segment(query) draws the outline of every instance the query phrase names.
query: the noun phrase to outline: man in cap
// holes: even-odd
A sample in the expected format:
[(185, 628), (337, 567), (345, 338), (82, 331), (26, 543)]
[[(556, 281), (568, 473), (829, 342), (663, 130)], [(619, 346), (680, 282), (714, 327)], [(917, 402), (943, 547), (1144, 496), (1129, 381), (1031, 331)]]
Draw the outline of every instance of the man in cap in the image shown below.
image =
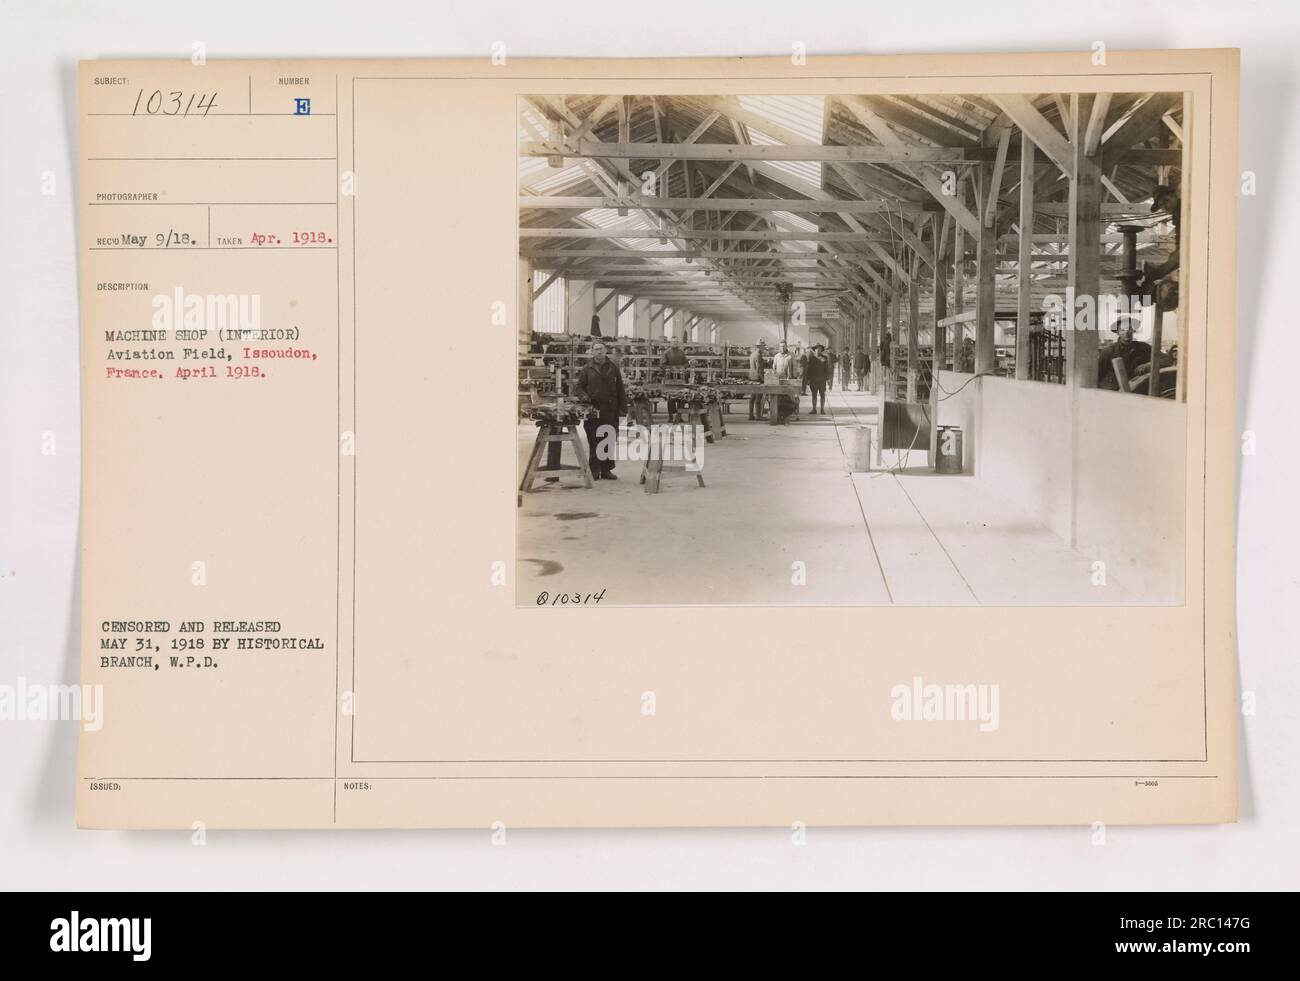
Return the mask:
[(804, 373), (804, 378), (812, 394), (812, 414), (826, 414), (825, 405), (825, 398), (827, 386), (830, 377), (831, 365), (825, 354), (825, 346), (819, 343), (814, 346), (808, 358)]
[(627, 402), (625, 389), (620, 369), (608, 357), (604, 343), (597, 341), (591, 346), (591, 361), (578, 372), (573, 390), (578, 401), (588, 403), (595, 411), (583, 422), (589, 449), (589, 460), (593, 479), (618, 480), (613, 472), (615, 465), (614, 451), (617, 441), (620, 416), (625, 413)]

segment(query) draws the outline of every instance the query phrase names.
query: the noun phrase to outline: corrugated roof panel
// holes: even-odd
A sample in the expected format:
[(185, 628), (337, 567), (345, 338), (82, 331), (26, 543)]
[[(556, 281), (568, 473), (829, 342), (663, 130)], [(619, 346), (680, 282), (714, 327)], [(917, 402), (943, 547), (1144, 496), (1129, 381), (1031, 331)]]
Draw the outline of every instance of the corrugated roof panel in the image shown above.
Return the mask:
[[(819, 96), (741, 96), (738, 101), (744, 109), (758, 116), (771, 120), (778, 131), (786, 131), (811, 143), (820, 144), (824, 143), (824, 98)], [(822, 184), (822, 168), (820, 164), (809, 162), (772, 161), (771, 167), (817, 186)], [(784, 145), (786, 141), (776, 137), (751, 124), (748, 129), (751, 142), (757, 145)]]
[(738, 97), (742, 108), (757, 115), (770, 119), (779, 126), (800, 136), (809, 142), (819, 144), (823, 142), (824, 97), (818, 96), (742, 96)]
[[(772, 168), (786, 173), (812, 184), (820, 186), (822, 179), (821, 165), (815, 162), (769, 161)], [(752, 143), (756, 145), (785, 145), (780, 141), (771, 137), (751, 126), (748, 131)]]
[(676, 247), (670, 242), (661, 243), (655, 240), (639, 239), (615, 239), (614, 242), (631, 251), (644, 252), (671, 251)]
[[(619, 216), (617, 209), (600, 208), (587, 210), (578, 214), (578, 220), (591, 226), (606, 229), (616, 229), (625, 228), (629, 231), (641, 231), (655, 228), (642, 211), (630, 211), (627, 216)], [(613, 243), (634, 252), (672, 251), (676, 247), (670, 243), (660, 243), (655, 240), (640, 238), (638, 239), (610, 239)]]
[(521, 102), (520, 109), (520, 115), (519, 138), (521, 142), (537, 139), (545, 140), (550, 138), (550, 126), (549, 121), (531, 106)]
[(636, 229), (643, 229), (651, 227), (641, 211), (632, 211), (626, 216), (619, 216), (617, 209), (607, 208), (585, 210), (578, 215), (578, 219), (597, 227), (608, 228), (621, 225), (625, 225), (629, 230)]
[[(566, 187), (577, 184), (589, 179), (584, 169), (579, 164), (575, 164), (556, 170), (547, 167), (550, 172), (550, 176), (543, 176), (537, 171), (538, 177), (527, 185), (529, 189), (540, 194), (551, 193)], [(521, 179), (523, 176), (523, 162), (521, 159), (520, 167)], [(545, 158), (534, 158), (541, 160), (545, 166)]]
[(545, 159), (540, 157), (519, 157), (518, 162), (518, 174), (520, 185), (527, 186), (533, 181), (539, 178), (543, 172), (550, 169)]
[(773, 218), (795, 230), (814, 232), (820, 230), (818, 225), (791, 212), (779, 211), (772, 212)]

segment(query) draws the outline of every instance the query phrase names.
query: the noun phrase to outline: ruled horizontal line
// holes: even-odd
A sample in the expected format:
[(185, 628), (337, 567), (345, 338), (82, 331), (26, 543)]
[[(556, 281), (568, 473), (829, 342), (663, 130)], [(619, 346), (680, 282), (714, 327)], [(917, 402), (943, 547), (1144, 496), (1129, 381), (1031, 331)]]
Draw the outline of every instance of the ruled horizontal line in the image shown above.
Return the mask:
[(213, 201), (191, 202), (149, 201), (104, 201), (100, 202), (88, 202), (88, 206), (206, 206), (210, 207), (221, 206), (253, 206), (257, 207), (272, 206), (321, 206), (338, 207), (337, 202), (333, 201), (305, 202), (221, 202)]
[(99, 161), (120, 162), (127, 161), (156, 162), (179, 161), (324, 161), (338, 160), (335, 156), (283, 157), (248, 157), (242, 156), (220, 157), (183, 157), (148, 156), (144, 157), (87, 157), (87, 161)]
[(305, 252), (310, 251), (329, 251), (336, 250), (337, 246), (252, 246), (232, 247), (184, 246), (156, 248), (127, 247), (90, 247), (89, 251), (129, 251), (155, 254), (160, 253), (178, 253), (198, 251), (236, 251), (240, 250), (261, 251), (281, 250)]
[(187, 115), (163, 113), (113, 112), (89, 112), (87, 116), (116, 117), (128, 117), (146, 119), (155, 118), (159, 119), (168, 118), (195, 119), (256, 116), (306, 118), (313, 116), (332, 117), (337, 113), (329, 112), (316, 112), (301, 114), (292, 112), (274, 113), (269, 112), (213, 113), (202, 115), (195, 113)]
[(83, 781), (105, 782), (120, 781), (340, 781), (370, 780), (419, 781), (539, 781), (552, 780), (575, 781), (630, 780), (637, 781), (662, 780), (692, 781), (699, 780), (962, 780), (1068, 780), (1074, 779), (1217, 780), (1219, 775), (1141, 774), (900, 774), (892, 775), (829, 774), (764, 774), (758, 775), (736, 774), (714, 775), (534, 775), (509, 774), (505, 775), (432, 775), (369, 776), (351, 775), (335, 777), (323, 776), (137, 776), (83, 777)]

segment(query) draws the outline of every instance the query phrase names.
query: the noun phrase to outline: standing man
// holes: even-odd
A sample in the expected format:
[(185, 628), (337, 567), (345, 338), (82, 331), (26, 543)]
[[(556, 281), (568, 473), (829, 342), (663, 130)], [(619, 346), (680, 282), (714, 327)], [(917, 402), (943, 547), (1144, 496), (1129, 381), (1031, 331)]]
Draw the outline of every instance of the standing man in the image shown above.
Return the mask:
[(804, 378), (812, 393), (812, 414), (827, 414), (825, 408), (825, 398), (831, 365), (824, 353), (824, 345), (816, 344), (810, 353), (804, 373)]
[(841, 390), (845, 392), (853, 370), (853, 362), (850, 350), (847, 346), (842, 350), (840, 361)]
[[(793, 379), (801, 376), (798, 362), (793, 354), (789, 352), (787, 344), (783, 341), (779, 344), (779, 349), (773, 360), (773, 367), (778, 379)], [(769, 400), (769, 412), (777, 413), (777, 422), (784, 422), (789, 415), (797, 413), (797, 400), (792, 396), (782, 394), (775, 397), (775, 401)]]
[(964, 337), (961, 343), (960, 354), (960, 366), (957, 370), (964, 372), (971, 373), (975, 371), (976, 352), (975, 343), (973, 339), (969, 337)]
[(620, 417), (626, 411), (626, 394), (620, 370), (607, 356), (605, 345), (597, 340), (591, 347), (592, 360), (578, 372), (575, 382), (575, 396), (581, 402), (586, 402), (596, 411), (583, 422), (589, 450), (589, 461), (593, 479), (617, 480), (613, 472)]
[(833, 390), (833, 383), (837, 360), (837, 357), (833, 350), (828, 347), (825, 350), (828, 367), (827, 372), (826, 384), (828, 390)]
[[(752, 348), (749, 358), (749, 381), (761, 383), (763, 379), (764, 349), (763, 342), (760, 338)], [(763, 418), (762, 404), (763, 395), (752, 395), (749, 400), (749, 419), (754, 420)]]
[(801, 382), (801, 395), (807, 394), (808, 390), (806, 372), (808, 360), (808, 356), (800, 342), (796, 347), (796, 353), (799, 375)]
[[(674, 337), (661, 359), (661, 365), (663, 378), (666, 383), (671, 382), (685, 383), (685, 368), (687, 364), (687, 358), (678, 338)], [(678, 421), (679, 404), (677, 400), (670, 398), (666, 401), (670, 422)]]
[(781, 342), (773, 361), (773, 367), (778, 379), (791, 379), (796, 377), (795, 368), (796, 363), (785, 342)]
[(854, 358), (854, 370), (857, 380), (857, 390), (862, 391), (864, 386), (868, 381), (870, 364), (869, 359), (864, 349), (859, 348)]

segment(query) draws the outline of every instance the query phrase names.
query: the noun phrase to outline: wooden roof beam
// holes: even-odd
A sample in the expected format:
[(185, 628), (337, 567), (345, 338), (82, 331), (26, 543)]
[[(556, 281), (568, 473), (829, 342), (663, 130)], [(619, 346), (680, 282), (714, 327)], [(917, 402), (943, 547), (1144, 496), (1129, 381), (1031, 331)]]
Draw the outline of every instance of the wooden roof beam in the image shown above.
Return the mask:
[(1094, 101), (1084, 138), (1085, 150), (1085, 155), (1090, 157), (1095, 156), (1100, 145), (1105, 126), (1105, 122), (1113, 97), (1113, 93), (1099, 93)]
[[(952, 194), (946, 193), (943, 182), (932, 170), (922, 166), (914, 167), (911, 172), (942, 207), (951, 213), (967, 232), (978, 236), (979, 220)], [(888, 126), (886, 122), (858, 97), (846, 96), (839, 100), (881, 143), (894, 148), (905, 146), (905, 141)]]
[[(890, 147), (873, 146), (757, 144), (702, 144), (689, 139), (680, 143), (605, 143), (589, 139), (537, 140), (521, 145), (519, 155), (527, 157), (548, 157), (655, 159), (670, 162), (683, 160), (831, 162), (884, 164), (931, 163), (958, 163), (967, 159), (967, 150), (959, 148), (930, 147), (902, 144)], [(702, 131), (698, 127), (694, 134), (697, 140)]]
[(994, 100), (1021, 130), (1025, 132), (1039, 149), (1070, 179), (1074, 178), (1074, 152), (1069, 143), (1029, 100), (1026, 96), (1016, 94), (992, 95)]
[[(816, 199), (792, 198), (707, 198), (707, 208), (714, 211), (833, 213), (844, 215), (863, 215), (889, 213), (919, 214), (923, 209), (913, 206), (903, 206), (890, 202), (839, 199), (829, 196)], [(522, 210), (580, 210), (630, 208), (645, 210), (683, 210), (700, 208), (703, 198), (669, 198), (633, 194), (623, 198), (604, 196), (538, 195), (522, 195), (518, 197), (518, 207)]]

